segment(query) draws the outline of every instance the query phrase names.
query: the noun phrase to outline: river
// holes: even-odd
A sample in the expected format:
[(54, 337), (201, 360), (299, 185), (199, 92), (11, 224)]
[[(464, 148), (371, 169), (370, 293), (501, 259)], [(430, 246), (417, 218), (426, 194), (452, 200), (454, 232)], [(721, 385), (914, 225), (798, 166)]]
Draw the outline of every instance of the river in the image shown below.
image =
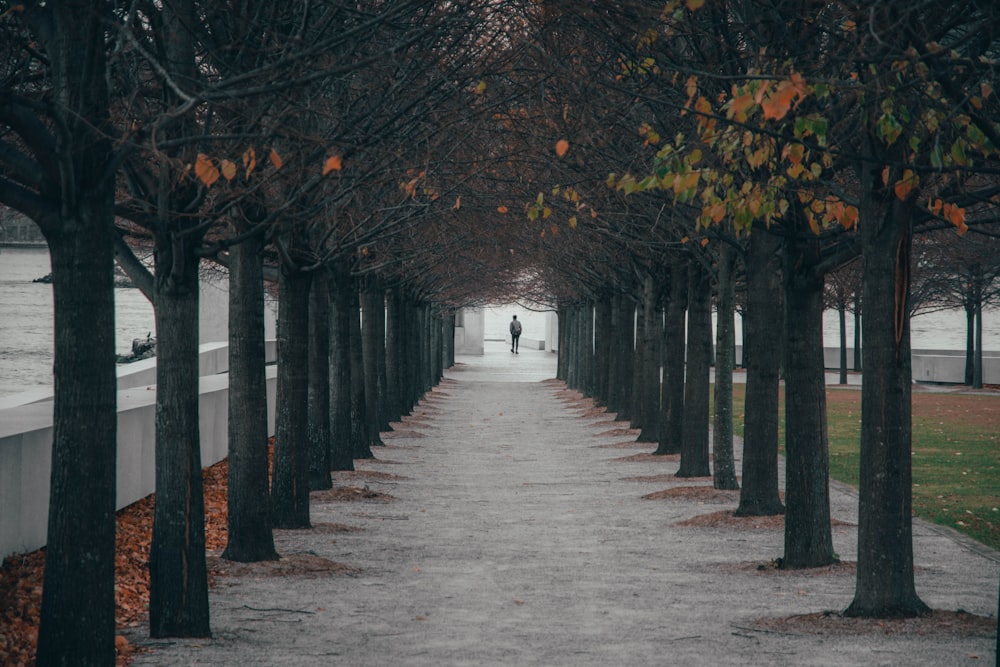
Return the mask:
[[(53, 336), (53, 298), (51, 285), (31, 282), (48, 274), (51, 270), (47, 248), (20, 248), (7, 246), (0, 249), (0, 397), (52, 384)], [(152, 306), (139, 290), (132, 288), (115, 288), (116, 315), (116, 351), (121, 354), (130, 354), (132, 339), (156, 333)]]
[[(53, 332), (52, 285), (31, 282), (50, 272), (48, 253), (44, 248), (0, 247), (0, 397), (52, 384)], [(911, 321), (913, 349), (965, 350), (965, 316), (961, 311), (942, 311), (918, 316)], [(116, 349), (121, 354), (130, 353), (132, 339), (145, 336), (155, 330), (153, 308), (138, 289), (116, 287)], [(524, 337), (540, 339), (545, 336), (545, 318), (543, 314), (510, 305), (497, 305), (486, 309), (486, 339), (504, 338), (512, 312), (524, 323)], [(1000, 351), (1000, 311), (990, 311), (984, 314), (984, 350)], [(840, 345), (836, 312), (828, 311), (825, 315), (824, 341), (827, 348)], [(853, 345), (853, 319), (848, 317), (848, 344)], [(737, 317), (737, 341), (740, 335), (740, 321)]]

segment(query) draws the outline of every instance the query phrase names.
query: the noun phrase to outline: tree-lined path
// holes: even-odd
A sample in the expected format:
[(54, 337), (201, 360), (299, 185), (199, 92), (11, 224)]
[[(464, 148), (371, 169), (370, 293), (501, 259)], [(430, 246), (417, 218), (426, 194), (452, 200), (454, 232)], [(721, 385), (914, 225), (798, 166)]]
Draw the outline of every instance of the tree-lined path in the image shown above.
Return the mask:
[[(710, 479), (676, 479), (677, 457), (641, 457), (654, 447), (635, 442), (635, 434), (553, 380), (555, 356), (526, 349), (515, 357), (500, 343), (487, 343), (485, 357), (461, 357), (445, 378), (385, 440), (374, 461), (359, 461), (355, 473), (336, 473), (335, 487), (364, 487), (393, 497), (331, 502), (320, 491), (312, 494), (312, 530), (275, 531), (281, 563), (255, 565), (242, 575), (222, 577), (211, 591), (212, 640), (151, 640), (141, 631), (128, 639), (153, 650), (138, 656), (134, 665), (335, 665), (726, 665), (991, 664), (992, 637), (856, 635), (796, 635), (794, 630), (754, 625), (759, 619), (844, 609), (854, 593), (853, 569), (786, 574), (756, 568), (782, 553), (782, 531), (761, 518), (748, 518), (744, 527), (677, 525), (684, 520), (734, 508), (737, 496), (642, 499), (643, 494), (691, 486), (711, 487)], [(989, 615), (995, 612), (997, 561), (976, 554), (935, 527), (915, 523), (916, 586), (931, 608)], [(847, 561), (855, 560), (857, 496), (836, 484), (831, 492), (835, 549)], [(353, 567), (353, 572), (338, 572), (327, 560)]]

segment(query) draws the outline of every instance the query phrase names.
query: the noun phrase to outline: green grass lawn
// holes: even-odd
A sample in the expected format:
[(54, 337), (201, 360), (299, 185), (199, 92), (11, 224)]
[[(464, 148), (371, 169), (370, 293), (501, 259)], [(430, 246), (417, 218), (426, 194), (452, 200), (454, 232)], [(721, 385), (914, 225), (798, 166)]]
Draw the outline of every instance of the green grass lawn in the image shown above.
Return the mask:
[[(945, 393), (913, 393), (913, 508), (917, 516), (955, 529), (995, 549), (1000, 550), (1000, 396)], [(831, 478), (857, 487), (859, 475), (860, 409), (860, 390), (832, 387), (827, 388), (828, 426)], [(734, 419), (736, 432), (742, 435), (745, 385), (734, 385)], [(783, 443), (783, 407), (780, 438)]]

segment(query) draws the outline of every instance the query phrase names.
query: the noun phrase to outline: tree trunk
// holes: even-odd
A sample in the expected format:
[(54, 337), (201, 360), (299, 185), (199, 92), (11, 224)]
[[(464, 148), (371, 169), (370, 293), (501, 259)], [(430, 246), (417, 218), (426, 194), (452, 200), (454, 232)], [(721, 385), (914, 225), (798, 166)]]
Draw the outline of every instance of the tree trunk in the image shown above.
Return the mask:
[(37, 665), (115, 664), (115, 487), (117, 429), (113, 269), (114, 183), (107, 170), (111, 149), (107, 136), (109, 98), (105, 82), (104, 5), (66, 1), (39, 10), (59, 28), (53, 35), (42, 34), (44, 52), (51, 66), (54, 95), (47, 100), (58, 119), (58, 155), (47, 155), (60, 172), (43, 198), (52, 206), (42, 227), (49, 245), (53, 272), (54, 346), (53, 434), (46, 553), (37, 654)]
[(739, 488), (735, 468), (733, 434), (733, 370), (735, 363), (735, 331), (734, 320), (735, 298), (735, 265), (738, 251), (732, 246), (724, 242), (720, 247), (718, 260), (717, 315), (715, 369), (713, 436), (713, 484), (715, 488), (734, 490)]
[(975, 389), (982, 389), (983, 385), (983, 343), (982, 339), (983, 335), (982, 308), (982, 287), (977, 282), (975, 293), (975, 357), (972, 387)]
[(374, 279), (365, 279), (361, 295), (363, 322), (361, 330), (362, 342), (363, 371), (367, 428), (370, 435), (370, 444), (380, 446), (384, 445), (379, 434), (381, 425), (380, 404), (385, 402), (379, 398), (381, 388), (379, 382), (379, 357), (384, 355), (384, 299), (383, 292), (374, 285)]
[(670, 295), (665, 318), (664, 333), (664, 374), (662, 423), (659, 433), (659, 444), (655, 453), (663, 455), (680, 453), (683, 438), (684, 410), (685, 359), (686, 355), (685, 334), (685, 320), (688, 301), (687, 276), (687, 263), (681, 259), (673, 263), (670, 272)]
[(350, 353), (350, 293), (352, 282), (347, 268), (342, 260), (335, 260), (330, 277), (331, 302), (330, 313), (330, 371), (331, 375), (330, 390), (331, 428), (331, 470), (354, 470), (353, 457), (351, 446), (351, 376)]
[(659, 398), (660, 394), (658, 341), (660, 330), (657, 320), (658, 315), (656, 285), (652, 274), (647, 274), (644, 279), (643, 294), (643, 330), (639, 402), (641, 406), (641, 431), (637, 441), (651, 443), (659, 441)]
[(912, 215), (911, 203), (882, 201), (881, 175), (870, 165), (861, 172), (860, 226), (863, 252), (863, 302), (865, 306), (862, 398), (857, 581), (855, 596), (845, 615), (878, 618), (916, 616), (930, 611), (915, 593), (912, 542), (911, 451), (912, 447), (911, 394), (912, 379), (908, 298)]
[(785, 343), (786, 347), (785, 386), (786, 463), (784, 553), (782, 568), (808, 568), (831, 564), (837, 560), (833, 550), (828, 487), (829, 469), (823, 340), (824, 280), (812, 270), (820, 260), (820, 243), (804, 223), (797, 227), (810, 237), (802, 241), (791, 237), (786, 239), (785, 288)]
[(854, 349), (853, 370), (856, 372), (862, 372), (862, 310), (861, 297), (859, 292), (855, 292), (853, 312), (854, 318)]
[(779, 380), (781, 361), (780, 337), (775, 336), (776, 323), (782, 322), (783, 314), (780, 239), (759, 227), (751, 233), (746, 262), (747, 286), (747, 309), (744, 317), (746, 382), (745, 395), (745, 416), (741, 498), (736, 514), (740, 516), (764, 516), (784, 513), (778, 488), (778, 438)]
[(964, 384), (971, 387), (974, 381), (976, 360), (976, 347), (975, 330), (976, 324), (975, 307), (972, 301), (967, 296), (964, 306), (966, 318), (966, 347), (964, 377)]
[(204, 523), (204, 509), (199, 422), (199, 305), (198, 260), (192, 251), (193, 235), (168, 234), (157, 237), (155, 315), (157, 332), (156, 453), (156, 500), (150, 558), (150, 633), (152, 637), (205, 637), (210, 635)]
[(567, 343), (568, 309), (565, 303), (560, 302), (557, 307), (557, 321), (558, 325), (557, 344), (557, 367), (556, 378), (565, 382), (567, 381)]
[(309, 527), (308, 393), (309, 351), (308, 347), (310, 286), (311, 276), (294, 268), (282, 266), (279, 273), (279, 308), (277, 330), (278, 373), (276, 399), (276, 426), (272, 480), (272, 509), (275, 527), (288, 529)]
[(610, 300), (605, 296), (597, 300), (593, 315), (594, 345), (595, 405), (600, 406), (607, 406), (610, 398), (610, 390), (611, 338), (609, 334), (612, 311)]
[(644, 382), (646, 378), (645, 319), (643, 296), (640, 292), (639, 298), (633, 309), (633, 327), (634, 335), (633, 358), (633, 372), (631, 373), (629, 411), (631, 428), (641, 430), (644, 420), (643, 410), (645, 406), (644, 400)]
[(635, 307), (631, 299), (625, 294), (621, 294), (616, 297), (619, 303), (615, 345), (613, 352), (613, 358), (620, 371), (617, 376), (619, 397), (619, 408), (616, 415), (616, 421), (630, 421), (633, 374), (635, 370)]
[(608, 379), (607, 412), (617, 415), (623, 411), (622, 402), (621, 377), (624, 372), (620, 357), (622, 336), (620, 330), (622, 320), (620, 310), (622, 306), (620, 295), (612, 295), (610, 299), (609, 317), (605, 334), (608, 338)]
[(402, 417), (402, 408), (401, 387), (403, 375), (402, 360), (405, 356), (405, 351), (402, 347), (404, 339), (402, 329), (403, 325), (402, 316), (402, 309), (403, 301), (400, 288), (394, 287), (387, 291), (386, 350), (386, 405), (387, 419), (391, 422), (399, 422)]
[(333, 488), (330, 474), (332, 459), (332, 446), (330, 428), (330, 318), (328, 274), (324, 269), (313, 275), (310, 290), (309, 317), (308, 366), (308, 409), (309, 489), (316, 490)]
[(578, 348), (579, 350), (578, 331), (579, 308), (576, 303), (565, 308), (565, 350), (566, 384), (569, 389), (581, 390)]
[[(116, 434), (117, 430), (113, 277), (112, 204), (106, 188), (96, 184), (96, 190), (80, 192), (77, 211), (64, 211), (59, 234), (48, 235), (52, 261), (55, 345), (52, 462), (44, 582), (37, 657), (39, 665), (114, 664), (115, 611), (114, 606)], [(79, 185), (86, 188), (86, 169)]]
[(839, 325), (840, 351), (839, 362), (840, 369), (839, 384), (844, 385), (848, 385), (847, 366), (847, 347), (846, 324), (846, 306), (842, 301), (837, 306)]
[(371, 448), (373, 441), (367, 414), (367, 403), (365, 385), (363, 346), (360, 318), (360, 296), (357, 281), (352, 279), (350, 283), (349, 301), (347, 307), (349, 343), (350, 387), (350, 437), (352, 457), (356, 459), (369, 459), (374, 458)]
[(680, 477), (702, 477), (711, 475), (709, 461), (709, 406), (712, 345), (711, 303), (712, 299), (711, 280), (707, 270), (698, 260), (689, 263), (688, 298), (687, 368), (684, 395), (684, 415), (680, 465), (676, 475)]
[(268, 471), (268, 422), (264, 294), (261, 255), (262, 241), (254, 235), (230, 249), (229, 308), (228, 483), (227, 545), (221, 557), (241, 562), (276, 560), (278, 556), (273, 540)]

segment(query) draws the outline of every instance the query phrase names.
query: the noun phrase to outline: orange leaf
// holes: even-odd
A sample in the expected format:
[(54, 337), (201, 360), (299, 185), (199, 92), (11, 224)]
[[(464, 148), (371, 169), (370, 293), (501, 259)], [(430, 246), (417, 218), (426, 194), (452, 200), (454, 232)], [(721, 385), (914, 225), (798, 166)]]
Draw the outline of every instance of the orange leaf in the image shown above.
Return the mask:
[(564, 139), (560, 139), (555, 146), (555, 151), (558, 157), (562, 157), (567, 153), (569, 146), (569, 142)]
[(223, 159), (221, 162), (221, 172), (227, 181), (232, 181), (236, 174), (237, 168), (235, 163), (227, 159)]
[(965, 209), (956, 205), (948, 203), (944, 203), (943, 208), (943, 216), (956, 227), (959, 233), (964, 235), (968, 228), (965, 222)]
[(219, 170), (214, 165), (211, 160), (205, 154), (199, 153), (196, 160), (195, 167), (195, 173), (199, 180), (203, 182), (206, 187), (211, 187), (217, 181), (220, 176)]
[(705, 0), (687, 0), (686, 5), (689, 11), (694, 11), (701, 8), (704, 4)]
[(508, 212), (508, 208), (504, 205), (501, 205), (497, 207), (497, 211), (501, 214), (505, 214)]
[(455, 202), (453, 206), (453, 210), (459, 210), (461, 206), (461, 196), (457, 196)]
[(911, 170), (906, 169), (902, 177), (894, 186), (894, 192), (898, 199), (905, 200), (911, 191), (912, 191), (919, 185), (919, 177)]
[(246, 170), (245, 176), (248, 178), (254, 170), (256, 166), (256, 156), (255, 151), (251, 146), (243, 154), (242, 158), (244, 166)]
[(780, 120), (788, 113), (795, 95), (795, 91), (792, 87), (783, 85), (784, 81), (761, 105), (763, 113), (765, 119), (769, 119)]
[(322, 171), (322, 175), (326, 175), (332, 171), (340, 171), (342, 168), (342, 158), (337, 154), (326, 159)]
[(272, 148), (269, 155), (269, 158), (276, 170), (280, 170), (283, 164), (283, 162), (279, 154)]

